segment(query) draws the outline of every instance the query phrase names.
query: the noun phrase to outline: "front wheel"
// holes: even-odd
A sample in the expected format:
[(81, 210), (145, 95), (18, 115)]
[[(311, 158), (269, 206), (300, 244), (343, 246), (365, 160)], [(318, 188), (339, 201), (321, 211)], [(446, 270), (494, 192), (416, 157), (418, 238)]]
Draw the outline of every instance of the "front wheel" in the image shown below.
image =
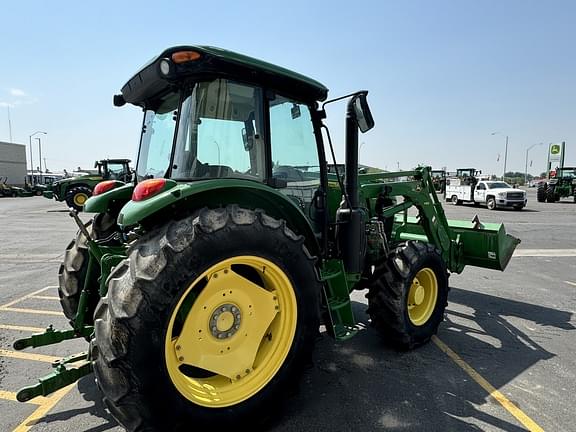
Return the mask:
[(496, 203), (495, 198), (491, 197), (488, 197), (486, 203), (487, 207), (489, 210), (493, 210), (496, 209)]
[(68, 206), (80, 212), (82, 210), (85, 203), (92, 195), (92, 191), (89, 187), (83, 186), (78, 186), (72, 188), (66, 192), (65, 199)]
[(95, 313), (95, 338), (91, 346), (96, 378), (112, 415), (129, 431), (185, 429), (215, 426), (233, 428), (265, 422), (276, 412), (298, 381), (304, 367), (310, 360), (319, 325), (319, 301), (321, 290), (313, 260), (303, 243), (303, 238), (294, 234), (284, 223), (259, 212), (231, 206), (217, 210), (204, 209), (197, 216), (171, 222), (138, 240), (131, 249), (128, 259), (119, 265), (109, 277), (107, 297), (103, 298)]
[(409, 241), (398, 246), (382, 264), (375, 269), (367, 295), (372, 326), (381, 334), (386, 342), (397, 348), (405, 350), (414, 348), (428, 342), (436, 332), (444, 317), (444, 312), (447, 305), (448, 285), (447, 269), (438, 249), (431, 244), (417, 241)]

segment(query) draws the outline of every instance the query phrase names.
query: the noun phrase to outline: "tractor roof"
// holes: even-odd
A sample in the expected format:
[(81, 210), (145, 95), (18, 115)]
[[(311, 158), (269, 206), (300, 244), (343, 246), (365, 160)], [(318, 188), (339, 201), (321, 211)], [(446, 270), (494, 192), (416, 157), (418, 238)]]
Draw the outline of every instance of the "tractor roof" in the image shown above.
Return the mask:
[(101, 159), (103, 160), (96, 161), (96, 165), (106, 163), (118, 163), (120, 164), (125, 163), (129, 163), (132, 161), (129, 159)]
[[(122, 88), (122, 95), (115, 96), (114, 104), (120, 106), (127, 102), (136, 105), (144, 107), (175, 85), (188, 81), (212, 79), (220, 77), (267, 87), (308, 103), (326, 100), (328, 90), (324, 85), (308, 77), (281, 67), (241, 54), (215, 47), (207, 46), (176, 46), (165, 50), (159, 56), (155, 57), (140, 69)], [(174, 62), (173, 54), (183, 52), (193, 52), (195, 58), (184, 62)], [(160, 65), (164, 60), (164, 67), (167, 61), (170, 69), (168, 73), (162, 73)]]

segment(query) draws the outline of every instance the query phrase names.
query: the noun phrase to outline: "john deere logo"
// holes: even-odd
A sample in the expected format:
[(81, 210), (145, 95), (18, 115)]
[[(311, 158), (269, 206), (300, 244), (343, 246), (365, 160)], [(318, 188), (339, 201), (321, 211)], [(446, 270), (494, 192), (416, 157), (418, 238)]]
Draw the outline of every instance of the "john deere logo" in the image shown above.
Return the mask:
[(559, 154), (561, 150), (561, 149), (560, 145), (554, 144), (556, 145), (552, 145), (550, 149), (550, 153), (553, 155)]

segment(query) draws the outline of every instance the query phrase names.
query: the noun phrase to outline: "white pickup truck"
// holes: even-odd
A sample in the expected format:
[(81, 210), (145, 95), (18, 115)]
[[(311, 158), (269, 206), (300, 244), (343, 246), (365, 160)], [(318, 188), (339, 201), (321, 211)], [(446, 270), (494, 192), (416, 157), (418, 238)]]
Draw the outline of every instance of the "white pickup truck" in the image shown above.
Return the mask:
[(520, 210), (526, 206), (527, 202), (526, 192), (522, 190), (514, 188), (508, 184), (502, 181), (478, 181), (475, 185), (469, 184), (463, 184), (457, 179), (450, 179), (449, 184), (447, 181), (445, 197), (447, 201), (451, 201), (453, 205), (458, 205), (464, 202), (471, 202), (477, 205), (481, 204), (486, 205), (488, 209), (492, 210), (499, 207), (511, 207), (516, 210)]

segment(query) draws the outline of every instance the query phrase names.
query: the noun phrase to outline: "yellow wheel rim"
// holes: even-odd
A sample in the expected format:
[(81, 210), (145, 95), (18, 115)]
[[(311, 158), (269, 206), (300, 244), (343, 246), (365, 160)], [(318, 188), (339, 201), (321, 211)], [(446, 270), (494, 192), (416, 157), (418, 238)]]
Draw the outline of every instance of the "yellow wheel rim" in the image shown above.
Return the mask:
[(419, 326), (424, 325), (430, 318), (435, 308), (438, 295), (438, 282), (435, 274), (433, 270), (429, 268), (423, 268), (417, 273), (412, 282), (408, 296), (408, 312), (410, 320), (414, 325)]
[(73, 200), (75, 204), (79, 206), (83, 206), (88, 198), (88, 195), (84, 193), (77, 193), (76, 195), (75, 193)]
[(222, 261), (208, 269), (189, 285), (171, 314), (165, 339), (165, 359), (168, 372), (173, 384), (182, 395), (195, 404), (212, 408), (232, 406), (252, 397), (269, 383), (283, 364), (292, 346), (297, 322), (297, 303), (293, 287), (287, 275), (277, 266), (264, 258), (253, 256), (239, 256)]

